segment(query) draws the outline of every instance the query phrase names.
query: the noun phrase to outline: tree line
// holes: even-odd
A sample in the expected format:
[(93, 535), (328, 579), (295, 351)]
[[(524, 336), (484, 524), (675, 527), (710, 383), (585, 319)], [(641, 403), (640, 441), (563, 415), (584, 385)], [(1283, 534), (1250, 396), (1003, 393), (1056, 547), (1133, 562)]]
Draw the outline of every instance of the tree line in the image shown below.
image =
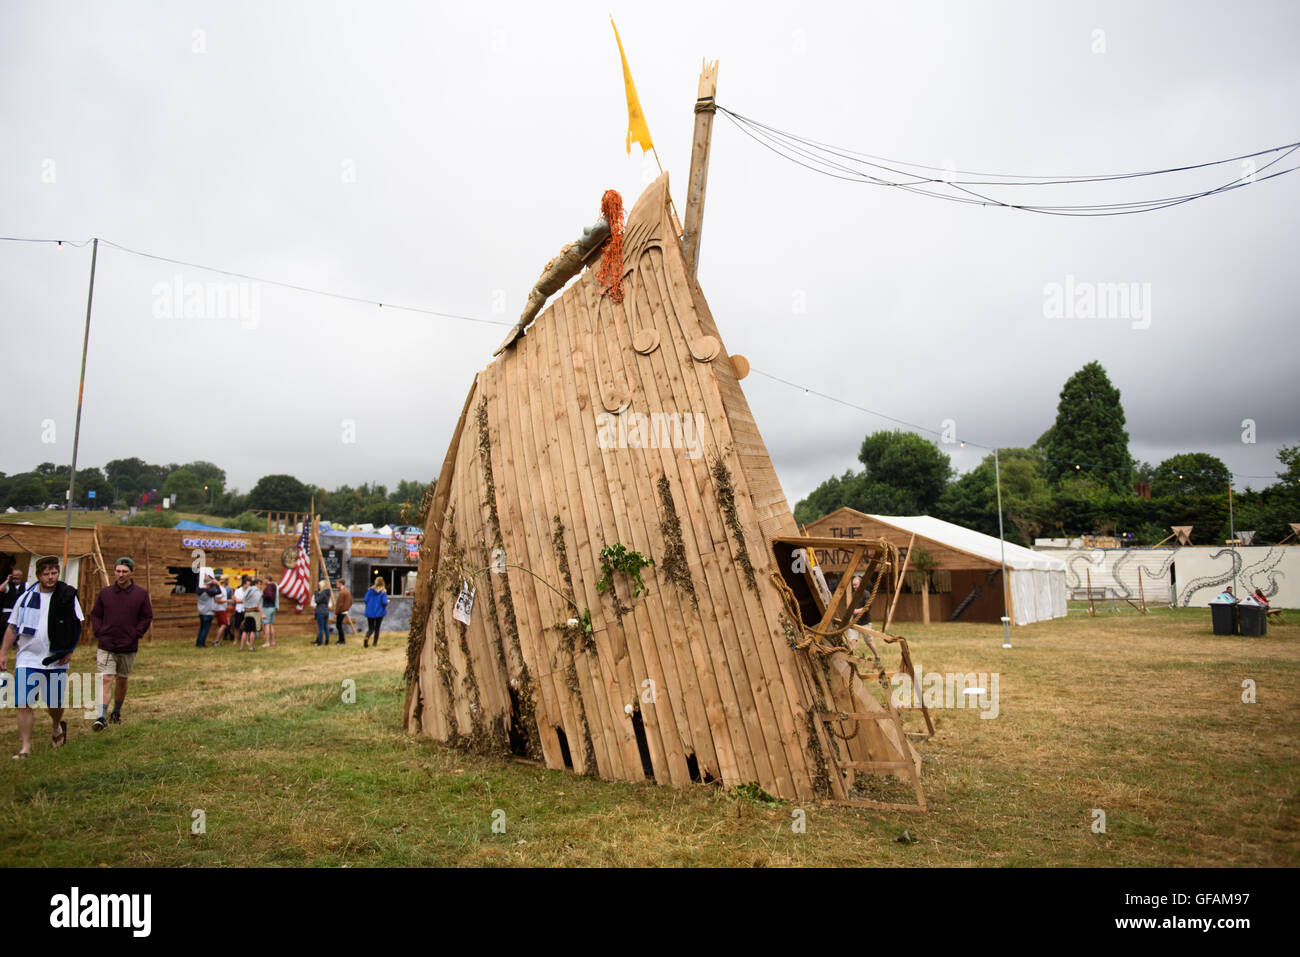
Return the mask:
[[(999, 449), (997, 467), (1000, 472), (1004, 534), (1008, 540), (1030, 546), (1036, 537), (1075, 537), (1082, 534), (1115, 535), (1130, 544), (1153, 545), (1169, 536), (1171, 525), (1193, 525), (1193, 542), (1203, 544), (1227, 540), (1231, 528), (1256, 531), (1258, 543), (1276, 542), (1290, 534), (1289, 523), (1300, 521), (1300, 445), (1280, 448), (1278, 481), (1265, 488), (1234, 493), (1229, 519), (1230, 469), (1216, 456), (1201, 452), (1180, 453), (1156, 465), (1131, 459), (1120, 393), (1099, 363), (1093, 361), (1071, 376), (1060, 393), (1056, 421), (1031, 447)], [(795, 519), (803, 526), (845, 505), (868, 514), (903, 515), (927, 514), (992, 535), (999, 534), (994, 455), (988, 455), (976, 468), (958, 477), (940, 446), (908, 431), (879, 431), (865, 437), (858, 458), (864, 468), (828, 478), (794, 508)]]
[[(134, 457), (109, 461), (105, 466), (77, 470), (74, 503), (77, 507), (140, 509), (136, 519), (139, 524), (173, 525), (176, 519), (170, 510), (155, 513), (155, 505), (174, 495), (176, 509), (213, 516), (214, 523), (235, 527), (258, 527), (264, 520), (250, 513), (259, 510), (306, 512), (314, 499), (316, 512), (328, 520), (342, 524), (418, 524), (423, 521), (418, 511), (428, 483), (402, 479), (392, 491), (380, 484), (343, 485), (331, 491), (306, 483), (289, 474), (263, 475), (247, 494), (226, 486), (226, 472), (212, 462), (198, 461), (182, 464), (156, 464)], [(0, 511), (64, 503), (71, 467), (45, 462), (30, 471), (10, 476), (0, 472)]]

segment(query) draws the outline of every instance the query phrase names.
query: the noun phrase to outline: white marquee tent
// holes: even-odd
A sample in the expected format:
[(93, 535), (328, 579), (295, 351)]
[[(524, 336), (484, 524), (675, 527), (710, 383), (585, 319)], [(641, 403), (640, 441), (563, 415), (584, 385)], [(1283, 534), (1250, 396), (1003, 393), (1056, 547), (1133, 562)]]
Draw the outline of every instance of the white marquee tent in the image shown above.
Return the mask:
[[(1014, 624), (1024, 625), (1067, 615), (1066, 563), (1060, 559), (1008, 542), (1005, 546), (1005, 560), (1010, 588), (1011, 607), (1010, 612)], [(926, 539), (998, 564), (1003, 560), (1002, 543), (995, 537), (929, 516), (887, 516), (871, 515), (872, 519), (908, 533), (915, 533), (918, 540)]]

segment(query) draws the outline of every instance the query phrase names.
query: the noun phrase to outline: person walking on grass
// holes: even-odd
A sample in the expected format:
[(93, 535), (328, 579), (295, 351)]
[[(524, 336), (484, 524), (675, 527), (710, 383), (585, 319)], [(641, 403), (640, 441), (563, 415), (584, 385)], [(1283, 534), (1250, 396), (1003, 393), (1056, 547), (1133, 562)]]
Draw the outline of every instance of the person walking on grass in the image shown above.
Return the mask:
[(0, 636), (2, 636), (8, 620), (9, 615), (18, 598), (26, 591), (26, 572), (16, 566), (0, 585)]
[(383, 579), (376, 576), (373, 586), (365, 593), (365, 612), (368, 624), (367, 638), (363, 641), (363, 647), (368, 647), (372, 635), (376, 648), (379, 643), (379, 634), (382, 621), (385, 615), (389, 597)]
[(271, 647), (275, 646), (274, 625), (277, 609), (278, 587), (272, 579), (267, 579), (264, 583), (262, 591), (262, 602), (261, 606), (264, 641), (262, 647)]
[(244, 598), (249, 582), (249, 576), (241, 576), (238, 586), (233, 589), (234, 605), (234, 611), (231, 624), (231, 631), (234, 638), (241, 640), (243, 619), (245, 611)]
[[(213, 621), (216, 616), (218, 598), (224, 599), (224, 595), (219, 584), (214, 579), (210, 579), (207, 584), (199, 589), (197, 597), (197, 611), (199, 618), (199, 630), (196, 641), (196, 647), (206, 647), (206, 639)], [(214, 644), (220, 644), (218, 639)]]
[(323, 579), (318, 582), (318, 589), (314, 596), (315, 614), (318, 631), (315, 644), (319, 646), (323, 644), (328, 645), (329, 612), (331, 600), (331, 594), (327, 580)]
[[(132, 581), (134, 562), (129, 556), (117, 559), (114, 567), (115, 583), (99, 593), (91, 613), (92, 630), (98, 641), (97, 665), (102, 678), (102, 698), (98, 716), (92, 726), (95, 731), (102, 731), (109, 722), (119, 724), (121, 708), (126, 696), (128, 681), (138, 649), (139, 640), (149, 630), (153, 614), (148, 591)], [(112, 713), (107, 712), (110, 689), (113, 693)]]
[(241, 628), (240, 649), (255, 650), (255, 642), (259, 626), (262, 600), (262, 592), (261, 579), (253, 576), (249, 581), (245, 589), (243, 598), (244, 612)]
[(338, 644), (344, 644), (345, 633), (344, 629), (346, 624), (350, 623), (349, 611), (353, 603), (353, 597), (349, 589), (348, 590), (341, 578), (336, 583), (337, 594), (335, 600), (334, 607), (336, 628), (338, 633)]
[(219, 592), (214, 601), (214, 620), (218, 627), (217, 637), (213, 643), (213, 647), (220, 646), (224, 635), (234, 641), (234, 635), (231, 629), (231, 603), (233, 596), (233, 590), (229, 587), (229, 577), (222, 577), (218, 585)]
[(63, 718), (67, 689), (67, 667), (72, 652), (46, 665), (52, 645), (60, 648), (75, 647), (84, 618), (75, 588), (59, 580), (59, 559), (45, 556), (36, 563), (37, 582), (23, 591), (12, 608), (0, 648), (0, 671), (7, 671), (9, 650), (18, 644), (15, 661), (13, 702), (17, 712), (20, 748), (14, 759), (27, 758), (31, 752), (34, 721), (33, 705), (39, 702), (48, 709), (52, 728), (51, 747), (60, 748), (67, 742), (67, 725)]

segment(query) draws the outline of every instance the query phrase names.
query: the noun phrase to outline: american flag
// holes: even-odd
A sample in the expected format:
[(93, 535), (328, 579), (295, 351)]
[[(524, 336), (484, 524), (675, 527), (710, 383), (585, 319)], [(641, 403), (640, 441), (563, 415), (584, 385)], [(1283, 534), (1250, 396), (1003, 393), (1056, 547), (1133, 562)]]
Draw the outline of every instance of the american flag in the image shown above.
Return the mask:
[(309, 576), (310, 565), (308, 547), (310, 528), (310, 520), (304, 519), (302, 533), (299, 540), (297, 558), (294, 566), (286, 571), (279, 585), (280, 593), (296, 602), (296, 610), (301, 611), (311, 591)]

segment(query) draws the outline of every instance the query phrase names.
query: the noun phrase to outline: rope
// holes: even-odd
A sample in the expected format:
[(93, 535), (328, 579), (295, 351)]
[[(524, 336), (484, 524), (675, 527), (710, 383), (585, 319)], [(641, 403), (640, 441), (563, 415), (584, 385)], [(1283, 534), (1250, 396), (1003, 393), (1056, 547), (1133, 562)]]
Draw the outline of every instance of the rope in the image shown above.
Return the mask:
[(804, 624), (798, 609), (798, 601), (792, 590), (778, 571), (774, 569), (770, 574), (771, 579), (781, 596), (786, 613), (800, 628), (803, 637), (795, 640), (793, 646), (796, 650), (815, 653), (823, 657), (831, 657), (838, 654), (847, 656), (851, 654), (846, 646), (832, 643), (837, 639), (843, 639), (844, 632), (851, 626), (847, 624), (836, 631), (825, 632)]

